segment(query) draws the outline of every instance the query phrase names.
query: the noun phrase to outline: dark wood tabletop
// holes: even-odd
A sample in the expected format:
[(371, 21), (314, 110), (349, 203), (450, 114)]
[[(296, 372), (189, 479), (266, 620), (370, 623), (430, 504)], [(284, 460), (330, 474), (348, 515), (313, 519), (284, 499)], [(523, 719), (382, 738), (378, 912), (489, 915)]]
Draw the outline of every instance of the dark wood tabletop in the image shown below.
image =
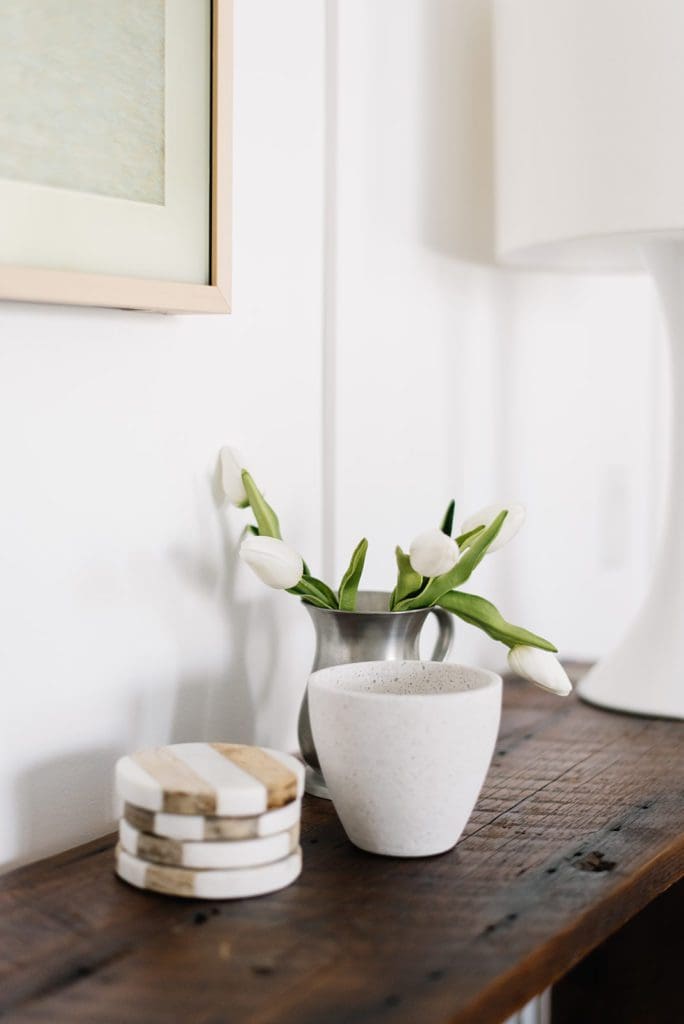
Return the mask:
[(182, 900), (141, 892), (114, 878), (111, 836), (0, 878), (0, 1014), (3, 1020), (100, 1024), (192, 1022), (198, 1024), (376, 1024), (495, 1024), (555, 981), (684, 876), (684, 726), (680, 723), (618, 715), (593, 708), (572, 697), (562, 701), (521, 683), (508, 682), (501, 733), (487, 782), (464, 836), (454, 851), (429, 859), (399, 860), (366, 855), (347, 841), (330, 803), (307, 797), (303, 817), (304, 872), (298, 882), (286, 890), (258, 899), (221, 903)]

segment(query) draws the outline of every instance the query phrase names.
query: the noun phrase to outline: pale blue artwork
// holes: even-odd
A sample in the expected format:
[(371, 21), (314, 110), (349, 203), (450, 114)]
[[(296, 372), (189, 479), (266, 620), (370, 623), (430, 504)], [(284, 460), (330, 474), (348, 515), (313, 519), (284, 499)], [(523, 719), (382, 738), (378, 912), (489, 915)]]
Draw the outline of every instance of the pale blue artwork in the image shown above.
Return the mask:
[(165, 0), (0, 0), (0, 178), (151, 204), (165, 203)]

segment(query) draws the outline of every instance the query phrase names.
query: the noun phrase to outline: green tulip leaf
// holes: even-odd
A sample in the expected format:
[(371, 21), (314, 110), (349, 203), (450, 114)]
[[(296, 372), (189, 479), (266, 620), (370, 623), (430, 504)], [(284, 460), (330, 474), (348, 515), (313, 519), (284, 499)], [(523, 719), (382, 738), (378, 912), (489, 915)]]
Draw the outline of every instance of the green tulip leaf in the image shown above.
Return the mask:
[(443, 595), (460, 586), (466, 581), (484, 557), (489, 547), (498, 534), (508, 513), (504, 509), (472, 542), (452, 569), (446, 573), (431, 579), (422, 591), (417, 595), (397, 604), (394, 610), (398, 611), (429, 607), (437, 603)]
[(248, 500), (256, 519), (260, 535), (271, 537), (282, 540), (278, 518), (257, 487), (248, 470), (242, 470), (242, 478)]
[[(325, 610), (331, 610), (328, 602), (312, 594), (307, 595), (305, 594), (298, 594), (301, 598), (302, 602)], [(296, 593), (296, 591), (292, 589), (291, 593)]]
[(302, 597), (304, 601), (315, 605), (319, 607), (330, 609), (338, 609), (338, 604), (337, 597), (331, 589), (322, 581), (308, 574), (304, 574), (298, 583), (293, 587), (288, 589), (289, 593)]
[(448, 506), (440, 528), (443, 533), (450, 537), (453, 531), (455, 507), (455, 501), (452, 499)]
[(395, 554), (398, 570), (398, 580), (390, 602), (390, 610), (394, 610), (396, 605), (410, 596), (417, 594), (423, 584), (423, 577), (412, 568), (409, 557), (398, 545), (395, 550)]
[(364, 567), (369, 542), (364, 538), (359, 543), (353, 553), (348, 567), (343, 577), (338, 590), (339, 608), (344, 611), (354, 611), (356, 607), (357, 594)]
[(311, 595), (300, 595), (301, 597), (302, 603), (314, 606), (315, 607), (327, 610), (331, 610), (330, 609), (329, 605), (323, 600)]
[(311, 588), (312, 592), (315, 590), (318, 596), (325, 600), (327, 606), (334, 609), (339, 608), (338, 598), (334, 591), (323, 581), (309, 574), (305, 574), (300, 582), (307, 588)]
[(467, 547), (474, 537), (480, 534), (485, 529), (485, 525), (480, 525), (460, 535), (456, 538), (456, 542), (459, 548)]
[(519, 645), (531, 646), (556, 653), (557, 649), (551, 642), (523, 628), (508, 623), (493, 604), (482, 597), (458, 591), (452, 591), (442, 596), (438, 602), (440, 606), (453, 613), (464, 621), (481, 629), (493, 639), (502, 643), (510, 648)]

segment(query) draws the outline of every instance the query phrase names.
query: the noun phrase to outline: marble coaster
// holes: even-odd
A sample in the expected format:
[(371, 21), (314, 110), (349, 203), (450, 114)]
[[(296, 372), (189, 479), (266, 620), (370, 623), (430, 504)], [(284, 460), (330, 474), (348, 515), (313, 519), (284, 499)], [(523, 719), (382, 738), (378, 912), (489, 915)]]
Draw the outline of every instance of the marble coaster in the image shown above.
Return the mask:
[(125, 801), (150, 811), (180, 814), (231, 816), (254, 816), (285, 805), (302, 797), (304, 782), (304, 766), (291, 755), (268, 749), (224, 743), (183, 743), (145, 750), (120, 759), (116, 766), (116, 785), (118, 793)]
[(132, 826), (142, 832), (171, 839), (196, 841), (211, 840), (241, 840), (269, 836), (287, 830), (299, 822), (301, 813), (301, 800), (296, 800), (280, 808), (253, 817), (218, 817), (184, 814), (157, 813), (125, 803), (123, 817)]
[(198, 869), (219, 869), (253, 867), (278, 861), (288, 856), (297, 849), (299, 842), (299, 824), (289, 830), (269, 837), (234, 841), (182, 841), (154, 836), (141, 832), (122, 819), (119, 829), (120, 847), (127, 852), (144, 860), (162, 864)]
[(219, 899), (243, 898), (265, 894), (285, 887), (294, 882), (301, 872), (302, 861), (300, 848), (281, 861), (258, 867), (221, 870), (192, 870), (185, 868), (152, 864), (131, 855), (117, 846), (116, 851), (116, 872), (121, 879), (138, 888), (171, 895), (194, 898)]

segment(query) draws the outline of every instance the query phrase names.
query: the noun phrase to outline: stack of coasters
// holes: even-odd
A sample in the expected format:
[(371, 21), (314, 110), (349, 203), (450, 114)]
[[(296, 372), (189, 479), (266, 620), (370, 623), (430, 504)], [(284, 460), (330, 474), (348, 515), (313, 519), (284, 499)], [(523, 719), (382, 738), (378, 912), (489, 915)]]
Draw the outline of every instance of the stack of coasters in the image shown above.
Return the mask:
[(298, 877), (302, 868), (299, 829), (305, 767), (292, 756), (269, 749), (223, 743), (185, 743), (151, 749), (121, 758), (116, 767), (116, 790), (124, 805), (116, 854), (116, 871), (120, 878), (140, 888), (178, 896), (224, 899), (261, 895), (285, 887)]

